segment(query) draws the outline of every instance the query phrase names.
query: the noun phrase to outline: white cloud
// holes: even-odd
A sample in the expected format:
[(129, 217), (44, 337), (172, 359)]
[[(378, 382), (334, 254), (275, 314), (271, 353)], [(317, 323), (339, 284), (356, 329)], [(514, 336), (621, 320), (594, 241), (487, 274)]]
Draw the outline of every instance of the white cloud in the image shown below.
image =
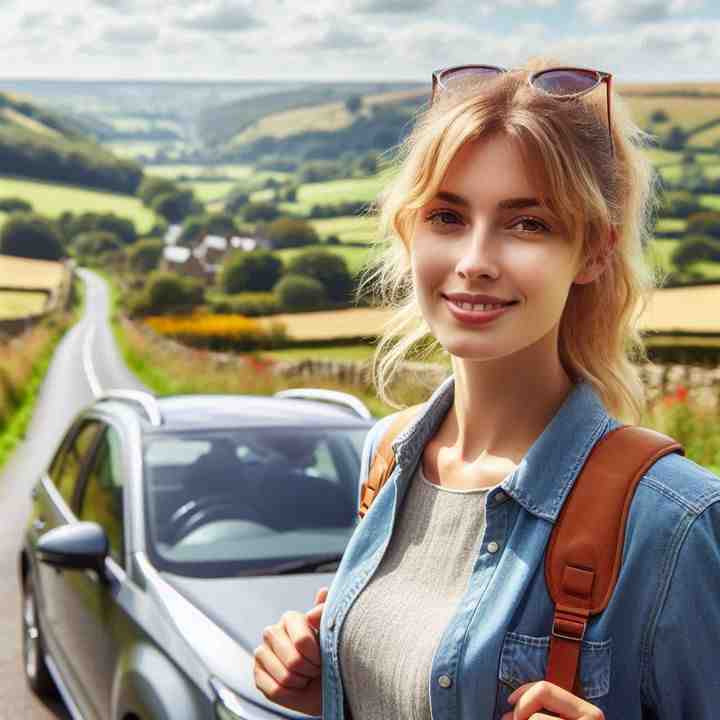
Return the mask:
[(203, 3), (194, 9), (185, 13), (176, 20), (176, 25), (194, 30), (201, 30), (213, 32), (234, 32), (251, 30), (261, 25), (256, 13), (244, 6), (230, 0), (219, 0), (208, 5)]
[(639, 24), (653, 22), (669, 18), (677, 17), (702, 7), (704, 3), (703, 0), (581, 0), (578, 10), (589, 18), (592, 22), (600, 24), (625, 23)]
[(117, 45), (125, 46), (130, 45), (142, 45), (154, 42), (158, 36), (158, 29), (140, 21), (134, 23), (112, 24), (105, 27), (102, 32), (100, 38), (102, 42), (110, 46)]

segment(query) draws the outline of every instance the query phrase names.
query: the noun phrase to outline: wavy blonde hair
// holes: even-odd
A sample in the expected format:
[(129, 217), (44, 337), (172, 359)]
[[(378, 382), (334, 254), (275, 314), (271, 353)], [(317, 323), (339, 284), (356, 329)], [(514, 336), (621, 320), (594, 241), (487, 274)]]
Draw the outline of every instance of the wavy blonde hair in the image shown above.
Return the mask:
[[(392, 407), (401, 408), (388, 391), (402, 361), (411, 353), (422, 359), (439, 347), (423, 317), (413, 287), (409, 248), (417, 212), (435, 196), (455, 154), (468, 142), (500, 133), (516, 141), (527, 167), (550, 205), (572, 236), (581, 238), (583, 261), (605, 257), (607, 267), (591, 284), (572, 284), (559, 326), (559, 358), (572, 379), (585, 379), (593, 386), (610, 412), (625, 421), (639, 422), (646, 405), (645, 389), (635, 362), (648, 360), (637, 323), (652, 291), (663, 280), (645, 261), (644, 248), (650, 236), (650, 221), (656, 206), (655, 175), (643, 149), (650, 138), (634, 124), (624, 103), (615, 93), (612, 97), (613, 157), (610, 148), (604, 92), (600, 88), (580, 98), (559, 100), (532, 88), (526, 80), (531, 72), (561, 64), (540, 58), (529, 62), (519, 71), (503, 74), (468, 91), (444, 93), (418, 115), (413, 130), (394, 157), (394, 178), (373, 207), (379, 214), (380, 231), (371, 263), (364, 270), (358, 290), (359, 298), (369, 287), (382, 304), (395, 310), (377, 345), (372, 364), (373, 383), (379, 396)], [(618, 239), (614, 251), (607, 256), (607, 240), (613, 228)]]

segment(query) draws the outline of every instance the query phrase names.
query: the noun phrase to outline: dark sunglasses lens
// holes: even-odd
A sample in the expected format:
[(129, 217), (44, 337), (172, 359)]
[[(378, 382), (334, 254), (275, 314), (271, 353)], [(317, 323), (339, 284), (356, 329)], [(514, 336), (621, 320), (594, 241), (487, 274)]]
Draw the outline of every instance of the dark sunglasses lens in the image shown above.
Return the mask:
[(470, 68), (465, 68), (451, 69), (441, 74), (439, 79), (445, 89), (452, 90), (460, 90), (469, 89), (476, 85), (496, 76), (502, 72), (500, 69), (489, 67), (474, 67)]
[(600, 78), (596, 73), (579, 69), (575, 70), (552, 70), (538, 74), (533, 80), (533, 85), (539, 88), (548, 94), (560, 96), (567, 95), (572, 95), (585, 92), (593, 88), (599, 84)]

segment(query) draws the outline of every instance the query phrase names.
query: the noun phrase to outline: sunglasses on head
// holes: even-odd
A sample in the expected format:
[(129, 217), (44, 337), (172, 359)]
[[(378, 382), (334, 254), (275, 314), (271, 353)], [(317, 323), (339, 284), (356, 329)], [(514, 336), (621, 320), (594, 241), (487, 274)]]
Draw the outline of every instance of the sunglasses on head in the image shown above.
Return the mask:
[[(528, 81), (531, 86), (551, 96), (563, 99), (568, 99), (582, 96), (597, 88), (600, 84), (605, 83), (607, 92), (607, 115), (611, 154), (614, 155), (611, 121), (611, 99), (612, 77), (610, 73), (585, 68), (562, 67), (544, 69), (529, 75)], [(439, 93), (478, 83), (510, 71), (499, 66), (483, 65), (462, 65), (434, 71), (432, 75), (432, 84), (431, 105)]]

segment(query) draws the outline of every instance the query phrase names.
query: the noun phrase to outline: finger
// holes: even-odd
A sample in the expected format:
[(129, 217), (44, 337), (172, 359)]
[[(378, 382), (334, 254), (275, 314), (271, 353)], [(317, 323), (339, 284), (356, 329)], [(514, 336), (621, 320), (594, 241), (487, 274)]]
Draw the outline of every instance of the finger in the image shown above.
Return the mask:
[(275, 653), (265, 643), (254, 650), (254, 655), (257, 666), (261, 666), (264, 671), (268, 674), (277, 685), (287, 689), (302, 689), (306, 688), (311, 679), (291, 671), (285, 666), (282, 663)]
[(295, 709), (297, 709), (300, 703), (306, 699), (306, 690), (299, 690), (287, 688), (281, 685), (268, 673), (260, 662), (256, 662), (254, 666), (254, 678), (256, 687), (269, 699), (278, 704)]
[(519, 687), (507, 700), (514, 705), (513, 720), (527, 720), (537, 712), (556, 713), (566, 720), (591, 720), (603, 718), (602, 712), (596, 707), (558, 686), (546, 681), (540, 681)]
[(308, 622), (314, 629), (319, 630), (320, 626), (321, 619), (325, 606), (324, 602), (317, 605), (307, 612), (305, 616)]
[(288, 670), (307, 677), (316, 677), (319, 673), (320, 661), (313, 658), (319, 658), (319, 649), (316, 637), (311, 628), (302, 620), (302, 630), (293, 629), (294, 637), (300, 637), (299, 641), (293, 641), (287, 628), (287, 623), (294, 625), (294, 620), (285, 617), (294, 613), (286, 613), (279, 624), (266, 627), (263, 632), (263, 640)]
[(329, 588), (325, 586), (318, 589), (315, 596), (314, 603), (316, 605), (323, 603), (326, 599), (328, 594)]
[[(313, 626), (305, 614), (297, 612), (284, 613), (282, 619), (286, 632), (291, 643), (302, 656), (307, 661), (317, 668), (321, 666), (321, 657), (318, 636)], [(316, 606), (320, 608), (318, 612), (322, 614), (322, 606)], [(318, 616), (318, 629), (319, 627), (319, 614)]]

